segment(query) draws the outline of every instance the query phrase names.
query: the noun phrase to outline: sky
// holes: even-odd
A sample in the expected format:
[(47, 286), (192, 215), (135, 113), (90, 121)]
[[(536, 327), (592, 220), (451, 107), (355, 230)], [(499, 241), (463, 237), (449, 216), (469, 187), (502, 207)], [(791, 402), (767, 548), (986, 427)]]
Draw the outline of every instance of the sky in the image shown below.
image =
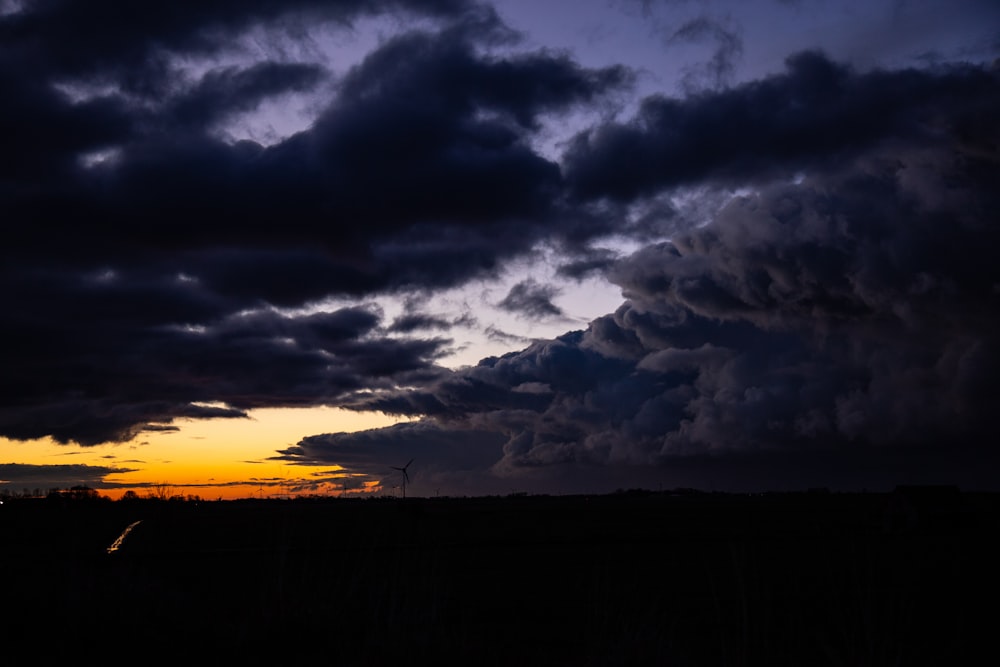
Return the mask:
[(564, 493), (684, 487), (723, 491), (890, 489), (897, 484), (943, 483), (992, 490), (998, 485), (1000, 330), (1000, 6), (991, 0), (570, 0), (540, 3), (517, 0), (207, 0), (140, 3), (0, 0), (0, 225), (0, 493), (85, 484), (113, 498), (126, 492), (220, 498), (403, 493), (400, 467), (410, 460), (407, 496)]

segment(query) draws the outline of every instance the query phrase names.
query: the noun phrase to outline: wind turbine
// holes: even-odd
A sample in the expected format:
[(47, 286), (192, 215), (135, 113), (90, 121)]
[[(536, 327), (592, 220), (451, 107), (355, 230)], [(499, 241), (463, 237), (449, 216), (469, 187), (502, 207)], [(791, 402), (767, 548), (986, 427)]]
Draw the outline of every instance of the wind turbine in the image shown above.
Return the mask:
[(403, 478), (402, 491), (402, 495), (405, 500), (406, 494), (406, 485), (409, 481), (407, 470), (410, 465), (414, 461), (411, 459), (407, 464), (401, 467), (391, 466), (389, 467), (395, 470), (402, 472)]

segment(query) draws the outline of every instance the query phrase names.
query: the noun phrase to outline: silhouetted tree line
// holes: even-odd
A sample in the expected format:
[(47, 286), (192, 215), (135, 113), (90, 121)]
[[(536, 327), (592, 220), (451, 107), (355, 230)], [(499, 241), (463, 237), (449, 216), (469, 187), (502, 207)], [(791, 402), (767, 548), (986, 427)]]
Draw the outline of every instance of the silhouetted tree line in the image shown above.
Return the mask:
[[(77, 485), (66, 489), (58, 487), (51, 488), (45, 492), (39, 488), (30, 489), (25, 487), (21, 492), (11, 491), (7, 489), (0, 491), (0, 501), (9, 501), (30, 499), (66, 502), (112, 502), (111, 498), (86, 485)], [(141, 495), (134, 490), (128, 490), (119, 498), (118, 502), (168, 501), (173, 502), (202, 502), (202, 497), (195, 495), (171, 494), (168, 487), (159, 486), (151, 488), (147, 494)]]
[(84, 485), (79, 485), (64, 489), (54, 488), (49, 491), (47, 495), (47, 499), (80, 502), (89, 502), (110, 501), (108, 497), (100, 495), (97, 490)]
[(151, 487), (145, 496), (142, 496), (134, 490), (127, 490), (118, 501), (121, 502), (140, 502), (145, 501), (168, 502), (202, 502), (202, 497), (192, 494), (177, 494), (171, 493), (170, 487), (165, 485), (156, 485)]
[(33, 489), (25, 488), (20, 492), (6, 490), (0, 491), (0, 500), (40, 499), (66, 501), (110, 501), (109, 497), (101, 495), (97, 490), (84, 485), (78, 485), (65, 489), (58, 487), (51, 488), (45, 491), (37, 487)]

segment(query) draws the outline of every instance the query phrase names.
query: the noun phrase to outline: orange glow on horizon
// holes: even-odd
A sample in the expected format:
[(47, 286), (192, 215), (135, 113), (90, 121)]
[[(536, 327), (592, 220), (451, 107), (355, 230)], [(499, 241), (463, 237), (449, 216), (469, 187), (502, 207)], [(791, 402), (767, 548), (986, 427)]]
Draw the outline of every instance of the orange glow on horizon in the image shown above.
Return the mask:
[[(352, 474), (336, 465), (314, 467), (297, 465), (271, 459), (306, 436), (324, 433), (357, 431), (391, 425), (402, 420), (377, 413), (359, 413), (333, 408), (281, 409), (254, 410), (248, 419), (179, 420), (174, 425), (178, 431), (145, 431), (130, 442), (86, 447), (58, 444), (49, 438), (23, 442), (0, 438), (0, 463), (18, 463), (38, 466), (81, 465), (123, 469), (105, 474), (96, 480), (64, 481), (61, 489), (80, 484), (94, 488), (102, 495), (116, 500), (130, 490), (142, 497), (197, 496), (205, 500), (355, 494), (373, 493), (379, 490), (377, 481), (363, 480), (361, 487), (345, 489), (342, 480)], [(35, 482), (12, 480), (1, 488), (14, 492), (37, 487)]]

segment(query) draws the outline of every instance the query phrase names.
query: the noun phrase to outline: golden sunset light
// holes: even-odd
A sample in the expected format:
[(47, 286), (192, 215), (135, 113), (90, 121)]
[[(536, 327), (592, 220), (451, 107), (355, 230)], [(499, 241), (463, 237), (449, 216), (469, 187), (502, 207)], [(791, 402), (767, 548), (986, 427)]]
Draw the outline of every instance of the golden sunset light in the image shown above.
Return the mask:
[[(89, 447), (72, 444), (61, 445), (49, 439), (21, 442), (0, 438), (0, 449), (11, 462), (41, 466), (81, 465), (98, 468), (125, 469), (129, 472), (107, 472), (98, 479), (80, 478), (25, 481), (25, 488), (43, 490), (80, 484), (97, 488), (101, 494), (116, 500), (131, 489), (140, 497), (155, 494), (198, 496), (207, 500), (253, 497), (293, 497), (301, 495), (338, 495), (344, 492), (343, 477), (353, 478), (352, 472), (339, 466), (299, 466), (272, 460), (276, 450), (295, 443), (303, 434), (331, 431), (358, 431), (388, 426), (402, 420), (375, 413), (362, 413), (333, 408), (269, 408), (252, 411), (248, 418), (204, 420), (177, 420), (177, 430), (143, 432), (131, 442)], [(364, 480), (364, 484), (351, 484), (351, 493), (378, 491), (378, 480)]]

